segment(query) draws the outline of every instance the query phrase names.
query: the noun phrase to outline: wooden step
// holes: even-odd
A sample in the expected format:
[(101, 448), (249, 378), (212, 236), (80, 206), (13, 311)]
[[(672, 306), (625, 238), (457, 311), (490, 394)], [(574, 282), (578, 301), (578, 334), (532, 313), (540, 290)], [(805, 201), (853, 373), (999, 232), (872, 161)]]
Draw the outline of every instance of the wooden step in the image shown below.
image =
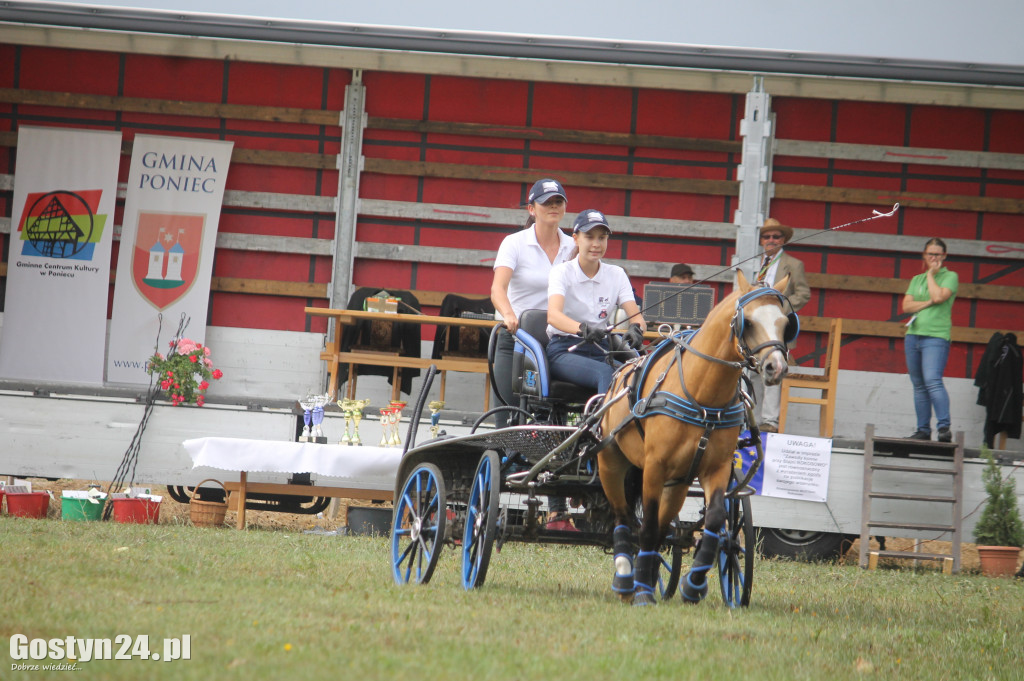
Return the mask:
[(935, 560), (944, 562), (942, 570), (944, 574), (952, 574), (954, 563), (953, 557), (947, 554), (919, 553), (918, 552), (878, 550), (869, 552), (869, 558), (868, 569), (873, 570), (877, 568), (878, 560), (881, 557), (887, 557), (901, 559), (906, 559)]
[(872, 470), (905, 472), (929, 474), (956, 475), (957, 471), (950, 469), (929, 468), (912, 466), (906, 466), (879, 464), (871, 464)]
[(867, 527), (874, 528), (903, 529), (921, 531), (950, 532), (954, 531), (955, 527), (951, 525), (925, 524), (904, 523), (894, 522), (876, 521), (868, 520)]
[(903, 493), (891, 493), (871, 492), (868, 496), (874, 499), (887, 499), (909, 501), (931, 502), (944, 503), (954, 503), (957, 501), (955, 497), (950, 497), (923, 495), (911, 495)]

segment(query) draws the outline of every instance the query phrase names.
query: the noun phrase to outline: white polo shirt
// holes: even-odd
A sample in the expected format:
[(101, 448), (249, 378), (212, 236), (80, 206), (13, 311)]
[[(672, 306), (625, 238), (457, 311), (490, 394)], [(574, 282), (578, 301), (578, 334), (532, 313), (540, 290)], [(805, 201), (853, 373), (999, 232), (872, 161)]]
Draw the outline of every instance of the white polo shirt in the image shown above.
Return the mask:
[(574, 239), (559, 229), (559, 249), (552, 263), (538, 242), (535, 225), (510, 235), (503, 240), (495, 258), (494, 267), (510, 267), (513, 271), (507, 294), (515, 316), (520, 317), (526, 309), (548, 309), (548, 289), (549, 275), (554, 265), (564, 263), (568, 258), (575, 245)]
[[(628, 301), (635, 301), (630, 281), (623, 268), (602, 262), (596, 275), (590, 279), (580, 268), (578, 257), (570, 261), (553, 267), (549, 278), (548, 295), (562, 295), (564, 299), (563, 312), (569, 317), (579, 322), (586, 322), (592, 325), (609, 323), (609, 317), (614, 307)], [(571, 335), (547, 325), (548, 338), (558, 335)]]

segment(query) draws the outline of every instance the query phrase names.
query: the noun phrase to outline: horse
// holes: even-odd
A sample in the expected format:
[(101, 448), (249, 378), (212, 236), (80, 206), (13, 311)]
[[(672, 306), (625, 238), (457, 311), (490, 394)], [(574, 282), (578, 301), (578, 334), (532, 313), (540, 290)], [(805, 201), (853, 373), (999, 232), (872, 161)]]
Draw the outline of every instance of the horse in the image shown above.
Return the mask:
[[(625, 365), (616, 375), (607, 394), (614, 400), (601, 419), (603, 440), (597, 454), (599, 478), (614, 515), (613, 547), (615, 570), (612, 589), (635, 605), (655, 605), (654, 593), (660, 556), (658, 549), (679, 512), (695, 477), (704, 489), (706, 510), (702, 537), (681, 591), (685, 601), (698, 602), (707, 594), (706, 573), (715, 560), (721, 530), (726, 519), (725, 496), (733, 471), (734, 450), (748, 409), (739, 389), (742, 371), (747, 367), (758, 370), (767, 385), (777, 385), (787, 373), (788, 346), (799, 332), (799, 321), (782, 292), (788, 283), (788, 276), (771, 287), (758, 283), (751, 285), (740, 271), (736, 290), (714, 307), (696, 334), (672, 336), (641, 361)], [(626, 475), (635, 467), (642, 470), (642, 521), (639, 533), (639, 549), (634, 566), (632, 531), (637, 513), (627, 504)]]

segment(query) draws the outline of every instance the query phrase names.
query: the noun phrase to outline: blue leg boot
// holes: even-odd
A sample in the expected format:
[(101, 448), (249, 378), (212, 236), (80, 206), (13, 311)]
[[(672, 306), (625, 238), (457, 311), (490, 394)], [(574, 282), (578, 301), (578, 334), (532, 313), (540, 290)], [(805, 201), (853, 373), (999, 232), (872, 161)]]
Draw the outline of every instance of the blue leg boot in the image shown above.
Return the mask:
[(630, 527), (620, 525), (615, 528), (613, 535), (614, 565), (615, 571), (612, 584), (612, 590), (627, 600), (634, 592), (633, 547)]
[(660, 554), (656, 551), (640, 551), (636, 559), (635, 576), (635, 590), (633, 602), (634, 606), (656, 605), (657, 603), (654, 593), (654, 588), (657, 583), (657, 572), (660, 562)]
[(705, 529), (703, 533), (703, 537), (695, 555), (693, 565), (687, 574), (681, 589), (681, 593), (685, 602), (698, 603), (706, 596), (708, 590), (707, 579), (707, 572), (714, 563), (718, 551), (719, 541), (718, 535)]

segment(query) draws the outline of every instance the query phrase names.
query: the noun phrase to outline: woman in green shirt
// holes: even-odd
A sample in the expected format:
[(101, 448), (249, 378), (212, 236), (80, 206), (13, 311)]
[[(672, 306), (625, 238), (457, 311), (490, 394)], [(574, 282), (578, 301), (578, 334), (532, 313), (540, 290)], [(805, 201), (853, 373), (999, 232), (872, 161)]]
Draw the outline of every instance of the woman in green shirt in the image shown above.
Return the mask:
[(913, 385), (917, 427), (910, 439), (931, 440), (931, 415), (934, 408), (939, 442), (951, 442), (950, 400), (942, 379), (949, 353), (952, 327), (951, 310), (958, 287), (958, 275), (943, 266), (947, 251), (945, 243), (941, 239), (933, 238), (927, 242), (923, 254), (923, 272), (912, 279), (902, 302), (903, 312), (912, 314), (905, 340), (905, 352), (907, 367)]

